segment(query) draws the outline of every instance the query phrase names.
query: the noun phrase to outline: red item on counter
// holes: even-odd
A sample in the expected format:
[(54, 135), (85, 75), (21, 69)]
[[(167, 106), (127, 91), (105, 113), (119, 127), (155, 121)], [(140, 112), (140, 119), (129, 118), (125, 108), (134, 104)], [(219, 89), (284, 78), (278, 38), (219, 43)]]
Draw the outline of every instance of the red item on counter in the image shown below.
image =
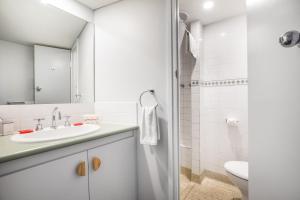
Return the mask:
[(26, 134), (34, 132), (32, 129), (28, 129), (24, 130), (20, 130), (18, 131), (20, 135), (21, 134)]
[(72, 124), (75, 126), (80, 126), (84, 124), (81, 122), (76, 123)]

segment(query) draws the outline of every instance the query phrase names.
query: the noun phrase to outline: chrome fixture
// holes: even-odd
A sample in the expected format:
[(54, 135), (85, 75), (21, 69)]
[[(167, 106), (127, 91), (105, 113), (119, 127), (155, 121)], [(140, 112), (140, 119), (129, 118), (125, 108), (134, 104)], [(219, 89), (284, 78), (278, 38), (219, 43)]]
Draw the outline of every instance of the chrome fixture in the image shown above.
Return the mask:
[(37, 86), (36, 89), (37, 92), (39, 92), (43, 89), (41, 87)]
[(143, 95), (146, 93), (150, 93), (153, 97), (156, 103), (155, 106), (158, 106), (158, 102), (154, 94), (155, 92), (155, 91), (151, 89), (152, 90), (148, 90), (144, 91), (140, 94), (139, 101), (141, 107), (143, 107), (142, 100)]
[(300, 33), (297, 31), (289, 31), (287, 32), (281, 36), (280, 35), (279, 41), (282, 46), (288, 48), (288, 47), (292, 47), (296, 46), (300, 47)]
[(69, 120), (70, 120), (71, 116), (63, 116), (65, 117), (65, 121), (64, 126), (67, 127), (71, 126), (71, 124)]
[(62, 112), (58, 111), (58, 107), (55, 107), (52, 112), (52, 123), (51, 128), (56, 129), (57, 127), (56, 120), (56, 116), (57, 114), (55, 113), (58, 113), (58, 120), (61, 120), (62, 119), (61, 114), (61, 113)]
[(38, 131), (42, 130), (43, 128), (43, 126), (41, 122), (41, 121), (46, 119), (43, 118), (36, 118), (38, 119), (33, 119), (37, 121), (37, 124), (35, 130)]
[(179, 11), (179, 16), (180, 20), (183, 20), (181, 21), (186, 22), (188, 20), (189, 16), (186, 12), (182, 11), (180, 13)]

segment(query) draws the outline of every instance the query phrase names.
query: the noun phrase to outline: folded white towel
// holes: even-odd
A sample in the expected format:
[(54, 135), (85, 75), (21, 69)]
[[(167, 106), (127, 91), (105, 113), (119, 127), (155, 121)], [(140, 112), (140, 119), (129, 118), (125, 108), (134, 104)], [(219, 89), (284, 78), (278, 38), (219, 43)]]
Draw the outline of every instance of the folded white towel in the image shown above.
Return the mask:
[(197, 58), (199, 53), (199, 45), (198, 41), (194, 38), (192, 34), (189, 34), (189, 49), (194, 58)]
[(155, 105), (156, 106), (146, 107), (142, 107), (141, 110), (140, 132), (140, 142), (141, 144), (152, 145), (157, 145), (158, 141), (159, 139), (160, 141), (160, 134), (158, 120), (156, 109), (157, 106)]

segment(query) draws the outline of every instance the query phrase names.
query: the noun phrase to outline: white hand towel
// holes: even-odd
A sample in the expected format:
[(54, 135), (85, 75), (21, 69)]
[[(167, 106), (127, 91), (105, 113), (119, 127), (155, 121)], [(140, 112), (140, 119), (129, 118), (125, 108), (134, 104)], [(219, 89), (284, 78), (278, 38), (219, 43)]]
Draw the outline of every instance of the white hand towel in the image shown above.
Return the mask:
[(140, 132), (140, 142), (141, 144), (152, 145), (157, 145), (158, 141), (159, 139), (160, 141), (160, 135), (159, 128), (158, 119), (156, 111), (156, 106), (153, 106), (149, 107), (142, 107), (141, 110)]

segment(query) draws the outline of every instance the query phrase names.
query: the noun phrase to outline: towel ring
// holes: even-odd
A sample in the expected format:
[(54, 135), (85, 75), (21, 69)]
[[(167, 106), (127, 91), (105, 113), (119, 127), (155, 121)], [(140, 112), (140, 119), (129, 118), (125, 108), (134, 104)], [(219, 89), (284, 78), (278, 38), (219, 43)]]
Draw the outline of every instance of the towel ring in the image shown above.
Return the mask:
[(158, 103), (156, 97), (154, 96), (154, 92), (156, 91), (152, 90), (147, 90), (145, 91), (144, 91), (140, 94), (139, 101), (141, 107), (143, 107), (142, 100), (143, 95), (147, 93), (150, 93), (153, 97), (156, 103), (155, 107), (159, 106), (158, 105)]

